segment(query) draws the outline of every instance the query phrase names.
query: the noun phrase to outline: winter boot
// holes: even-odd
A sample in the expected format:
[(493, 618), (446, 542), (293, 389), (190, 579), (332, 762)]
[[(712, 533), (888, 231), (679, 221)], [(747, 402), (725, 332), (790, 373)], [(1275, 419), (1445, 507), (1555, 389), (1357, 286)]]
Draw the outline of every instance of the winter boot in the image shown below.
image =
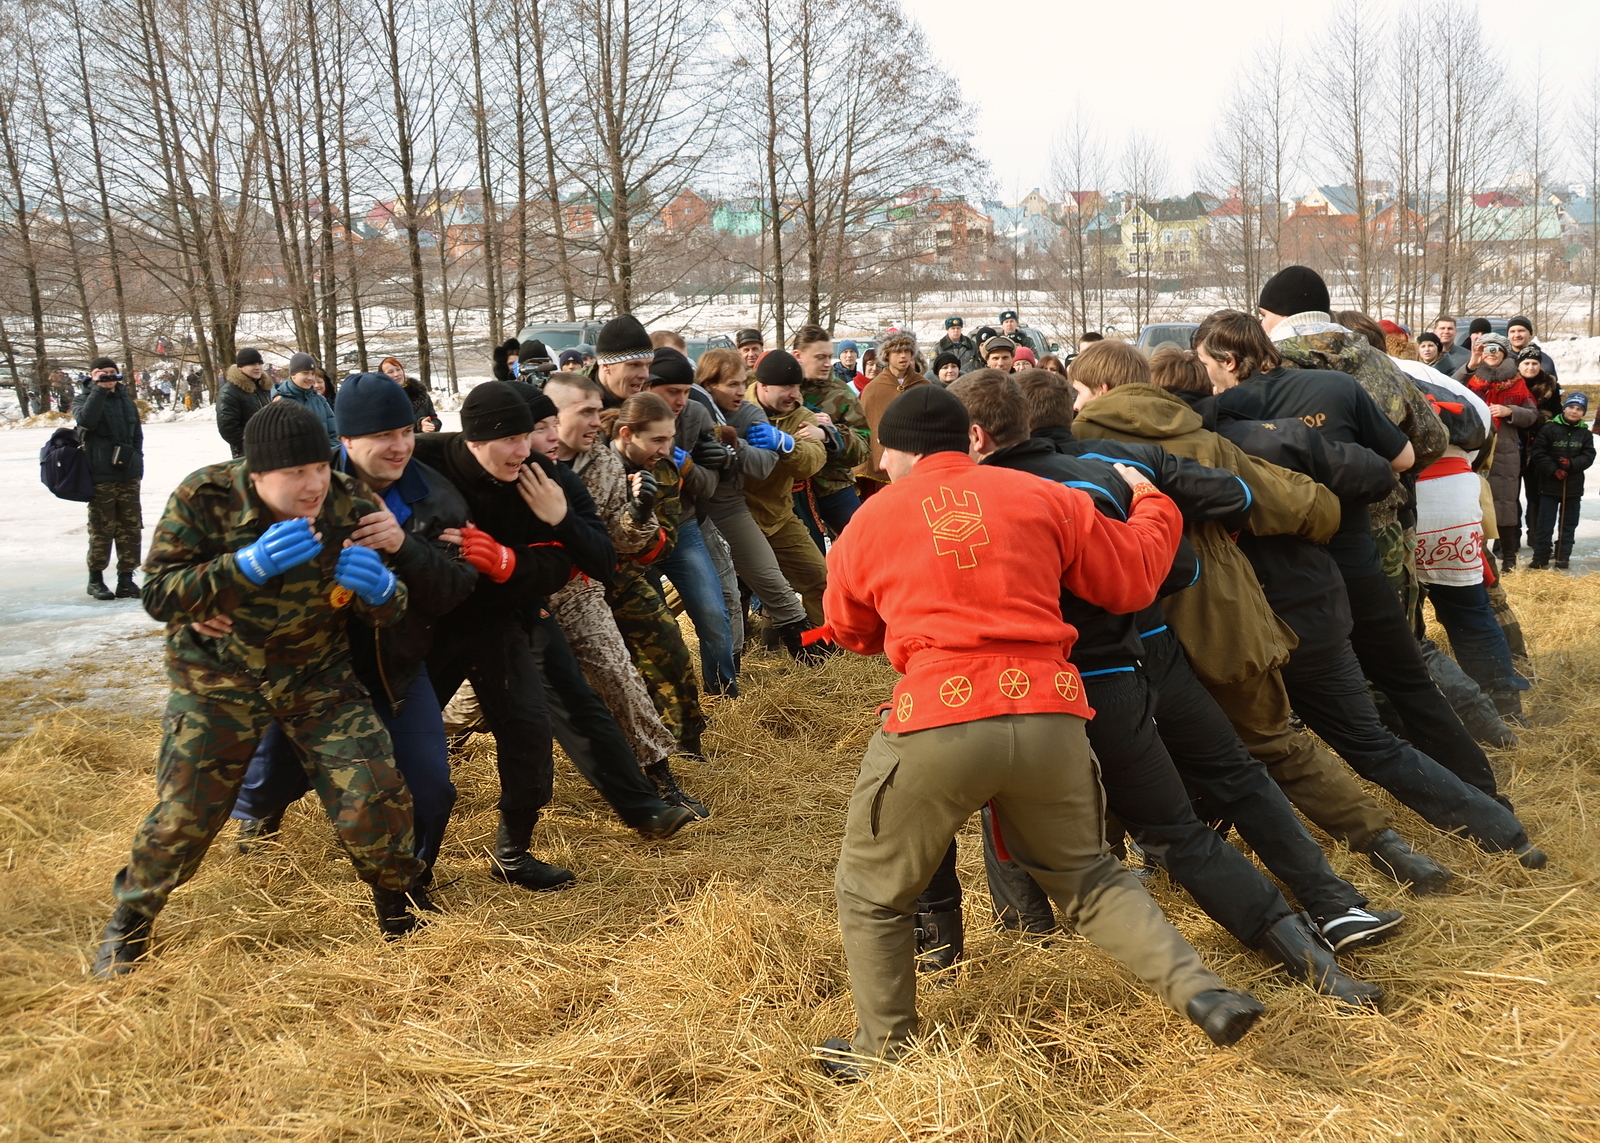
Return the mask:
[(135, 584), (132, 572), (119, 572), (114, 594), (114, 598), (132, 598), (136, 599), (140, 597), (140, 588)]
[(110, 979), (133, 970), (148, 953), (151, 941), (153, 919), (124, 904), (119, 904), (103, 932), (91, 974), (98, 979)]
[(1502, 576), (1516, 570), (1518, 557), (1517, 550), (1513, 549), (1503, 549), (1501, 559), (1500, 573)]
[(1509, 726), (1528, 727), (1528, 722), (1523, 711), (1520, 691), (1512, 687), (1490, 689), (1486, 694), (1493, 704), (1500, 719)]
[(964, 940), (961, 909), (938, 913), (919, 913), (915, 915), (916, 951), (916, 968), (919, 973), (932, 973), (954, 968), (964, 953)]
[(1232, 1046), (1245, 1035), (1264, 1012), (1264, 1006), (1249, 992), (1223, 989), (1200, 992), (1190, 999), (1186, 1006), (1186, 1013), (1191, 1022), (1203, 1030), (1214, 1045), (1221, 1047)]
[(1267, 930), (1259, 946), (1278, 960), (1290, 975), (1352, 1007), (1377, 1007), (1383, 999), (1383, 992), (1377, 985), (1356, 979), (1343, 972), (1328, 946), (1304, 914), (1296, 913), (1283, 918)]
[(841, 1084), (855, 1083), (868, 1078), (870, 1071), (869, 1061), (855, 1054), (852, 1045), (846, 1040), (839, 1038), (830, 1038), (824, 1042), (818, 1050), (817, 1057), (821, 1069), (825, 1075)]
[(1369, 861), (1376, 870), (1399, 883), (1407, 885), (1414, 895), (1424, 895), (1444, 892), (1454, 877), (1453, 872), (1426, 855), (1414, 850), (1394, 829), (1386, 829), (1377, 834), (1368, 845), (1366, 852)]
[(1549, 566), (1549, 560), (1548, 555), (1539, 553), (1537, 550), (1527, 566), (1527, 570), (1546, 570)]
[(107, 601), (114, 599), (115, 595), (105, 584), (102, 571), (90, 572), (87, 589), (87, 594), (93, 599)]
[(491, 875), (499, 880), (537, 892), (564, 888), (576, 882), (572, 871), (535, 859), (528, 850), (538, 813), (514, 819), (503, 810), (500, 816), (490, 868)]
[(1555, 570), (1562, 571), (1568, 571), (1570, 562), (1568, 558), (1559, 558), (1554, 561), (1553, 566)]
[(828, 656), (827, 650), (821, 645), (805, 646), (802, 641), (802, 636), (805, 631), (810, 630), (812, 625), (806, 620), (799, 620), (792, 623), (773, 627), (774, 631), (781, 640), (783, 646), (797, 663), (814, 667), (825, 661)]
[(1548, 855), (1543, 851), (1526, 842), (1521, 845), (1517, 846), (1514, 851), (1521, 865), (1529, 870), (1538, 870), (1544, 868), (1548, 861)]
[[(395, 940), (410, 933), (425, 922), (412, 912), (413, 905), (428, 912), (438, 912), (438, 908), (431, 904), (422, 890), (406, 891), (389, 890), (373, 884), (371, 890), (379, 929), (387, 940)], [(414, 902), (414, 896), (420, 899), (420, 903)]]
[(681, 806), (691, 811), (696, 818), (705, 819), (710, 817), (710, 811), (702, 802), (686, 793), (679, 784), (670, 767), (668, 760), (662, 759), (643, 768), (645, 774), (654, 785), (660, 798), (670, 806)]
[(238, 849), (241, 854), (249, 854), (256, 851), (261, 843), (275, 838), (281, 827), (281, 813), (264, 818), (248, 818), (240, 820), (238, 835)]
[(641, 836), (647, 840), (654, 841), (664, 840), (673, 836), (686, 825), (698, 819), (696, 814), (685, 805), (667, 804), (662, 809), (649, 815), (645, 820), (634, 827)]

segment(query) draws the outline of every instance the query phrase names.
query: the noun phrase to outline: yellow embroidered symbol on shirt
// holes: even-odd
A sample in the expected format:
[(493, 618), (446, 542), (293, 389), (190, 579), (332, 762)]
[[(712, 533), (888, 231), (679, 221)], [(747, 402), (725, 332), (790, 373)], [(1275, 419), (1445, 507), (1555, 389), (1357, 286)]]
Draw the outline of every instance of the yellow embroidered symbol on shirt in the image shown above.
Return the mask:
[(936, 553), (956, 555), (956, 566), (961, 569), (975, 568), (978, 562), (974, 549), (990, 542), (983, 520), (981, 506), (975, 492), (964, 490), (959, 497), (947, 487), (941, 486), (938, 503), (931, 496), (922, 500), (925, 518), (934, 535)]
[(350, 602), (354, 594), (351, 590), (341, 585), (336, 585), (330, 590), (329, 597), (331, 605), (335, 608), (343, 608)]
[(909, 693), (902, 693), (896, 703), (895, 716), (898, 721), (905, 722), (911, 718), (914, 704), (913, 696)]
[(1031, 687), (1031, 680), (1025, 672), (1017, 669), (1007, 669), (1000, 674), (998, 684), (1000, 691), (1006, 698), (1017, 700), (1024, 698), (1028, 693)]
[(970, 680), (964, 676), (953, 676), (945, 681), (940, 688), (940, 698), (947, 706), (956, 707), (963, 705), (971, 699), (972, 689)]
[(1069, 701), (1074, 701), (1079, 697), (1080, 689), (1077, 677), (1070, 672), (1060, 671), (1055, 675), (1055, 684), (1059, 694)]

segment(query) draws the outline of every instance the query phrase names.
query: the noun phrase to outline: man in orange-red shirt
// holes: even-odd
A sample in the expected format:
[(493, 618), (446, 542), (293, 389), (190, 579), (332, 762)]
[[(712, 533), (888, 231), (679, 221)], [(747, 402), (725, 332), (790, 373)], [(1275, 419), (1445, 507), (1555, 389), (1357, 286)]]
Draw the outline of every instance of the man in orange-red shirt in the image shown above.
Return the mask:
[(836, 893), (859, 1025), (853, 1044), (831, 1039), (821, 1049), (823, 1068), (840, 1080), (860, 1078), (870, 1060), (903, 1054), (916, 1030), (913, 916), (917, 899), (962, 823), (987, 801), (1010, 857), (1030, 873), (1082, 935), (1122, 962), (1222, 1046), (1237, 1041), (1263, 1011), (1252, 995), (1228, 990), (1164, 916), (1134, 876), (1108, 854), (1103, 838), (1103, 796), (1083, 726), (1092, 713), (1068, 656), (1077, 634), (1059, 611), (1061, 587), (1115, 614), (1150, 605), (1176, 551), (1183, 523), (1176, 506), (1129, 467), (1117, 466), (1135, 492), (1127, 524), (1102, 518), (1084, 493), (1023, 473), (976, 464), (969, 458), (970, 418), (960, 401), (943, 390), (924, 385), (905, 392), (887, 406), (877, 431), (891, 485), (866, 502), (830, 552), (825, 610), (833, 639), (860, 655), (884, 652), (903, 675), (864, 758), (852, 798), (836, 878)]

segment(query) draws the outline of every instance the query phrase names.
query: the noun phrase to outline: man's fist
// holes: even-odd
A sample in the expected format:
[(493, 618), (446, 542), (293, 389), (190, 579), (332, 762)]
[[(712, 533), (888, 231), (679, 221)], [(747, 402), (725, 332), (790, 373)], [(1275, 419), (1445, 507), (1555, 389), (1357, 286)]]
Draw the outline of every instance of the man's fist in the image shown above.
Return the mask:
[(642, 470), (628, 476), (629, 499), (625, 508), (629, 516), (636, 525), (643, 525), (651, 514), (660, 494), (659, 484), (652, 473)]
[(690, 456), (696, 465), (715, 470), (725, 470), (733, 464), (736, 458), (734, 450), (718, 441), (713, 434), (709, 433), (693, 445)]

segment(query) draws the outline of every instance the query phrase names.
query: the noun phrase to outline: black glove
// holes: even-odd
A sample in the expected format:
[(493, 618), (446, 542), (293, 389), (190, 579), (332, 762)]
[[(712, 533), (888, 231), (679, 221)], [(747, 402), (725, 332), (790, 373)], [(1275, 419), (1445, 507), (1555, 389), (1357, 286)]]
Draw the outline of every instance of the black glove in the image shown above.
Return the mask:
[(493, 375), (497, 380), (506, 381), (511, 381), (515, 379), (510, 363), (518, 358), (520, 350), (520, 343), (513, 337), (494, 349), (492, 356), (493, 362)]
[(638, 489), (631, 489), (632, 482), (630, 478), (630, 498), (625, 509), (635, 525), (643, 525), (651, 514), (660, 494), (659, 484), (651, 472), (641, 470), (638, 474)]
[(734, 452), (715, 438), (714, 434), (708, 432), (696, 442), (690, 451), (690, 456), (696, 465), (715, 470), (725, 470), (733, 464), (736, 458)]

